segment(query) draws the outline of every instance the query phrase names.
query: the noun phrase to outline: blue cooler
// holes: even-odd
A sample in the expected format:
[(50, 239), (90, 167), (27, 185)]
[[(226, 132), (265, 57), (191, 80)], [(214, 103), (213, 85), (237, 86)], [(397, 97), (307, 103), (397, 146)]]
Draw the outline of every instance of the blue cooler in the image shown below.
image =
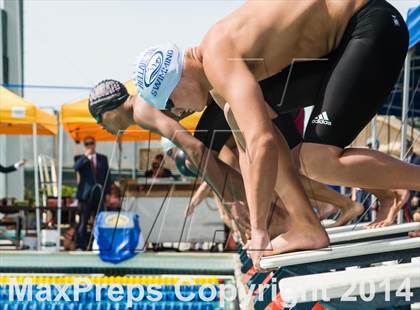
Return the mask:
[(136, 249), (139, 242), (141, 231), (139, 223), (139, 216), (133, 212), (112, 212), (104, 211), (97, 214), (93, 233), (99, 249), (99, 256), (104, 261), (115, 263), (119, 263), (136, 255)]

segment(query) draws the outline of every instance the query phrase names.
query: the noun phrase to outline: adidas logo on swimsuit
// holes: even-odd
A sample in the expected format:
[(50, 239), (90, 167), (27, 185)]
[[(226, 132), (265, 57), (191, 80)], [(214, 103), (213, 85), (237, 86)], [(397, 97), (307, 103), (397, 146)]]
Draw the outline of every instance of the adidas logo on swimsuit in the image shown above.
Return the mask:
[(312, 123), (321, 124), (331, 126), (332, 123), (331, 122), (328, 117), (326, 112), (322, 112), (322, 113), (315, 117), (312, 121)]

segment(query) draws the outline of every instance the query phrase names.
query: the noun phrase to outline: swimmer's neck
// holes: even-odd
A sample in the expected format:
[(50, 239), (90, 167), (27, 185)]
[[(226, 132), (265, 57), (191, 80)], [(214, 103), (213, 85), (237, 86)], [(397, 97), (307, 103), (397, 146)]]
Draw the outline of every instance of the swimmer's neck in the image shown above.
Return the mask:
[(137, 124), (134, 119), (134, 106), (136, 102), (137, 99), (136, 98), (137, 96), (130, 95), (127, 100), (123, 103), (123, 109), (125, 113), (124, 114), (126, 118), (126, 121), (128, 125), (127, 127), (132, 125), (136, 125)]
[(184, 68), (183, 75), (187, 75), (194, 79), (194, 80), (198, 81), (202, 88), (209, 92), (213, 89), (213, 88), (208, 79), (205, 73), (203, 63), (203, 58), (200, 47), (194, 47), (192, 48), (186, 48), (184, 54)]

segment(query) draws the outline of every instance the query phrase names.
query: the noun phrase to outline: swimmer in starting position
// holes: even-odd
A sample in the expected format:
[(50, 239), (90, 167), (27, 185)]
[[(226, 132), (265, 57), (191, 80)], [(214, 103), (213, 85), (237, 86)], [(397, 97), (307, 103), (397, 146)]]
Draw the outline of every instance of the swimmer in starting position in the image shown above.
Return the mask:
[[(240, 165), (250, 210), (252, 259), (257, 266), (261, 255), (326, 247), (329, 242), (327, 235), (314, 214), (295, 171), (287, 145), (270, 121), (269, 110), (282, 113), (311, 105), (315, 106), (303, 143), (296, 150), (297, 154), (294, 158), (300, 168), (308, 177), (325, 183), (372, 189), (420, 189), (418, 177), (420, 169), (373, 150), (355, 149), (344, 149), (373, 116), (385, 100), (397, 79), (407, 51), (408, 34), (405, 22), (397, 10), (384, 0), (313, 0), (309, 1), (249, 1), (212, 27), (198, 46), (182, 51), (172, 44), (160, 45), (148, 49), (141, 54), (137, 63), (135, 79), (139, 93), (147, 103), (162, 110), (169, 110), (176, 114), (204, 110), (211, 92), (218, 103), (226, 110), (232, 130), (241, 132), (245, 143), (240, 152)], [(291, 228), (270, 244), (266, 223), (273, 190), (277, 192), (290, 216)], [(281, 100), (271, 106), (265, 99), (258, 82), (277, 74), (284, 80)]]

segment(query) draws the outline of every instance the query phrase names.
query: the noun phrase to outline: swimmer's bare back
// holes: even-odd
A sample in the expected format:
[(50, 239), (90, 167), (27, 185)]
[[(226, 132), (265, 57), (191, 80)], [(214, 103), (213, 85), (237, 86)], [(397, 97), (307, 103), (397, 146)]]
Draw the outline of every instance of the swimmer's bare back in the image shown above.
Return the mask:
[(208, 70), (212, 71), (212, 64), (219, 66), (224, 63), (220, 59), (214, 64), (215, 57), (219, 56), (229, 63), (244, 59), (249, 69), (253, 74), (256, 80), (261, 80), (279, 72), (291, 63), (293, 59), (302, 58), (318, 58), (324, 56), (337, 47), (350, 19), (368, 0), (280, 0), (276, 1), (248, 1), (235, 11), (220, 21), (211, 28), (201, 43), (198, 48), (198, 54), (203, 62), (207, 74)]

